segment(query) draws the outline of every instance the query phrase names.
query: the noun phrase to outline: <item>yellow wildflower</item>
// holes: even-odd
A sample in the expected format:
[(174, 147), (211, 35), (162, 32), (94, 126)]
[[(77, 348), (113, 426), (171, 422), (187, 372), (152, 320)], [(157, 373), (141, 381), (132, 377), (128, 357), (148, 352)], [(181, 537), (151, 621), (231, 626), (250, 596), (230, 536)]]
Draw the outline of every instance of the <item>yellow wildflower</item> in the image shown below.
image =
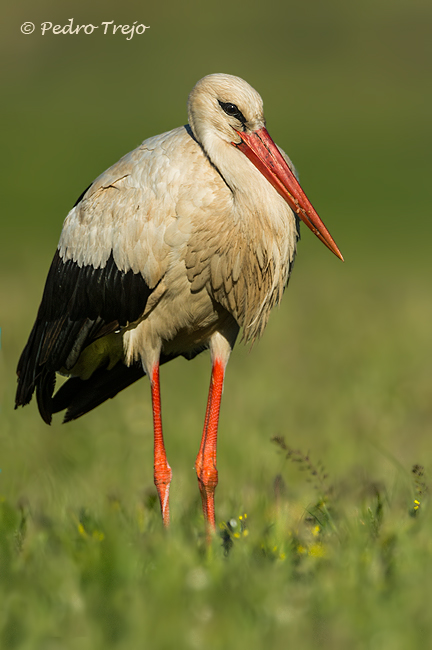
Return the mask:
[(79, 523), (78, 526), (78, 531), (80, 535), (84, 538), (88, 537), (87, 536), (87, 534), (82, 523)]
[(325, 550), (321, 543), (316, 543), (310, 547), (308, 553), (310, 556), (317, 557), (321, 557), (325, 556)]
[(100, 542), (104, 540), (105, 536), (103, 532), (101, 531), (96, 530), (94, 531), (93, 532), (92, 537)]
[(297, 548), (297, 552), (300, 554), (304, 554), (308, 551), (307, 550), (304, 546), (300, 545), (298, 545)]

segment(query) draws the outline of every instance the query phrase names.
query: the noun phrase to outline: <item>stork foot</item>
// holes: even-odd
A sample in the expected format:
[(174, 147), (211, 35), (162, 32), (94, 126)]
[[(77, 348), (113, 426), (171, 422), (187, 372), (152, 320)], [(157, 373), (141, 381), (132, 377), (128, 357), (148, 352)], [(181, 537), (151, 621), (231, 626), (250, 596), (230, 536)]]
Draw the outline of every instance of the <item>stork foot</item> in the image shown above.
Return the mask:
[(155, 473), (154, 482), (158, 493), (161, 509), (164, 527), (168, 528), (170, 523), (169, 500), (169, 493), (172, 476), (172, 471), (169, 465), (167, 463), (166, 466), (162, 468), (155, 467)]
[(204, 517), (205, 518), (207, 534), (208, 536), (215, 532), (215, 514), (214, 497), (215, 491), (218, 481), (218, 473), (216, 467), (212, 466), (211, 468), (198, 467), (196, 463), (196, 470), (201, 497)]

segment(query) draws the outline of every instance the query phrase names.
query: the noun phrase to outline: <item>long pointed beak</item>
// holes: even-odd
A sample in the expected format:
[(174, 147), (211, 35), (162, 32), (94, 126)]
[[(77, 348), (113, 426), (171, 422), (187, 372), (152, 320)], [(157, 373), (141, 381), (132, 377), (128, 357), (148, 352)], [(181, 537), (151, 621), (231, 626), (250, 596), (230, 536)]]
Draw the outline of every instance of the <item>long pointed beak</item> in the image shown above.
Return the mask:
[(237, 131), (242, 140), (239, 144), (231, 143), (242, 151), (309, 228), (335, 255), (343, 261), (343, 257), (337, 245), (305, 194), (296, 178), (265, 128), (249, 133)]

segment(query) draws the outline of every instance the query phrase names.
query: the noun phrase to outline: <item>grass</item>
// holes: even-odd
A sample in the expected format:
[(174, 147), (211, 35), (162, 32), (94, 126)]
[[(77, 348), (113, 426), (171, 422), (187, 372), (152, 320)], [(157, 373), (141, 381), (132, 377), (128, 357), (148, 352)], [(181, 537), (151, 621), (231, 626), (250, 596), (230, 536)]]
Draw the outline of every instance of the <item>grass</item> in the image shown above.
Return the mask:
[[(195, 502), (167, 536), (162, 531), (153, 495), (125, 502), (111, 496), (98, 508), (71, 508), (55, 515), (24, 500), (16, 507), (4, 500), (1, 504), (2, 648), (53, 648), (138, 647), (221, 648), (243, 644), (252, 647), (286, 648), (287, 639), (301, 648), (347, 648), (410, 648), (421, 644), (430, 633), (428, 601), (430, 594), (429, 564), (431, 537), (424, 476), (420, 467), (400, 489), (350, 476), (334, 487), (302, 452), (293, 451), (289, 458), (305, 469), (303, 487), (297, 495), (287, 487), (288, 461), (265, 496), (256, 496), (250, 510), (221, 523), (221, 531), (210, 549), (205, 548)], [(305, 504), (302, 498), (311, 478), (315, 499)]]

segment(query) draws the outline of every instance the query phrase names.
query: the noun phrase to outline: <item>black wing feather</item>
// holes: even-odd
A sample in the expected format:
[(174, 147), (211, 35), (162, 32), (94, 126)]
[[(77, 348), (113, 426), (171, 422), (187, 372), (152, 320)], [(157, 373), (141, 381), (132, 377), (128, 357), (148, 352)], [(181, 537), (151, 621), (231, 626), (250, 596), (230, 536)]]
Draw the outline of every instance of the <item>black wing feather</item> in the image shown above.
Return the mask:
[(49, 424), (53, 410), (52, 396), (55, 383), (55, 373), (63, 368), (69, 369), (73, 367), (83, 349), (98, 337), (103, 336), (138, 319), (144, 311), (148, 298), (152, 291), (140, 273), (120, 271), (115, 263), (112, 252), (104, 268), (95, 268), (89, 264), (81, 266), (72, 260), (63, 261), (57, 250), (50, 268), (37, 318), (18, 364), (18, 385), (16, 397), (16, 406), (28, 404), (36, 387), (39, 411), (43, 419)]

